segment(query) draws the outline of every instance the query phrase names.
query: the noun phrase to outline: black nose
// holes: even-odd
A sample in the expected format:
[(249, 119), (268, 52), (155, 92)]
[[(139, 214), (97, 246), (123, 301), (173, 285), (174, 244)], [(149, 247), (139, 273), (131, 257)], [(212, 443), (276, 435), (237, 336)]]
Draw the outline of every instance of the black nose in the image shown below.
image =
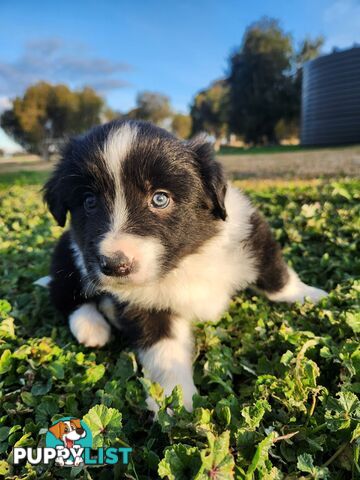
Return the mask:
[(102, 255), (98, 256), (98, 259), (101, 272), (105, 275), (110, 276), (118, 276), (123, 277), (129, 275), (133, 269), (133, 262), (125, 255), (121, 252), (117, 252), (113, 257), (109, 257)]
[(82, 435), (84, 433), (84, 429), (82, 428), (76, 428), (76, 433), (80, 435)]

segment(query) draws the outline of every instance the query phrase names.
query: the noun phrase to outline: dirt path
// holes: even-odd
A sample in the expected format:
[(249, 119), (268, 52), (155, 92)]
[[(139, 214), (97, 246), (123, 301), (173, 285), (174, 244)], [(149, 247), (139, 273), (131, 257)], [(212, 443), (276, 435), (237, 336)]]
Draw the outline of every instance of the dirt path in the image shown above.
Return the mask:
[[(282, 153), (260, 154), (225, 155), (218, 156), (228, 174), (233, 178), (274, 178), (278, 177), (289, 178), (316, 178), (320, 176), (360, 176), (360, 146), (353, 147)], [(10, 159), (0, 159), (0, 173), (4, 173), (29, 170), (34, 171), (47, 171), (53, 168), (55, 162), (46, 162), (39, 157), (33, 156)]]
[(224, 166), (226, 171), (234, 178), (272, 178), (276, 177), (297, 178), (315, 178), (321, 176), (337, 176), (341, 175), (354, 176), (360, 176), (360, 146), (343, 148), (329, 149), (283, 153), (269, 154), (219, 155), (218, 158)]

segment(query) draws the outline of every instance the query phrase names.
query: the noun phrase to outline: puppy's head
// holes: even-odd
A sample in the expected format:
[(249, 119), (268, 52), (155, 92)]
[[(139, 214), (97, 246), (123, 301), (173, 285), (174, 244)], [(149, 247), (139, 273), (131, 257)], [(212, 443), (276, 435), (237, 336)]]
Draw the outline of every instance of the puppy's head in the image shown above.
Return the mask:
[(82, 427), (79, 419), (72, 419), (67, 421), (60, 421), (54, 425), (49, 428), (49, 431), (57, 438), (65, 442), (67, 447), (71, 448), (77, 439), (78, 440), (86, 436), (86, 432)]
[(68, 211), (71, 215), (71, 228), (73, 237), (81, 252), (81, 261), (89, 277), (105, 290), (120, 284), (142, 284), (156, 280), (178, 264), (179, 260), (195, 251), (207, 240), (217, 233), (220, 223), (226, 219), (225, 200), (226, 185), (221, 167), (215, 160), (212, 146), (203, 136), (187, 142), (180, 141), (167, 132), (146, 122), (124, 121), (116, 121), (95, 128), (85, 135), (73, 139), (66, 148), (62, 158), (51, 178), (45, 186), (45, 199), (54, 217), (62, 227), (65, 223)]

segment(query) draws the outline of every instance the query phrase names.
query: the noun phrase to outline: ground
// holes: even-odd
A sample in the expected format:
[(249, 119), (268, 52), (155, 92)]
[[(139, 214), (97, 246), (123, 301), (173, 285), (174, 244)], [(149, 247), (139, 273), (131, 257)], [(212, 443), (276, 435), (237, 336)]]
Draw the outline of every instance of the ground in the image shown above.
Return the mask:
[[(39, 192), (47, 173), (0, 174), (0, 267), (2, 274), (0, 288), (0, 410), (0, 475), (15, 479), (91, 478), (200, 480), (211, 479), (359, 479), (360, 425), (360, 322), (358, 304), (360, 285), (355, 279), (359, 271), (359, 180), (347, 178), (307, 180), (250, 180), (234, 182), (248, 193), (270, 222), (288, 261), (306, 282), (327, 290), (331, 294), (317, 306), (272, 304), (249, 290), (234, 298), (227, 313), (217, 322), (195, 326), (196, 354), (194, 374), (199, 393), (195, 398), (193, 414), (183, 410), (180, 390), (175, 389), (171, 397), (164, 400), (158, 387), (144, 381), (134, 353), (124, 348), (118, 336), (104, 349), (91, 350), (77, 344), (49, 303), (47, 291), (32, 283), (47, 273), (51, 249), (61, 232), (47, 213)], [(52, 466), (12, 466), (12, 447), (17, 446), (44, 446), (44, 433), (52, 421), (68, 415), (86, 419), (92, 429), (96, 446), (132, 446), (129, 466), (123, 465), (65, 469)], [(147, 391), (161, 404), (158, 420), (153, 422), (144, 404)], [(169, 415), (167, 406), (172, 407), (173, 415)]]
[[(297, 146), (256, 147), (248, 149), (231, 147), (223, 147), (217, 155), (229, 176), (233, 178), (272, 178), (276, 177), (297, 178), (333, 177), (342, 175), (353, 176), (359, 175), (360, 169), (360, 145), (346, 147), (330, 148), (312, 148)], [(51, 170), (56, 160), (55, 155), (52, 161), (48, 162), (35, 155), (8, 158), (0, 157), (0, 173), (9, 173), (24, 170), (43, 172)]]

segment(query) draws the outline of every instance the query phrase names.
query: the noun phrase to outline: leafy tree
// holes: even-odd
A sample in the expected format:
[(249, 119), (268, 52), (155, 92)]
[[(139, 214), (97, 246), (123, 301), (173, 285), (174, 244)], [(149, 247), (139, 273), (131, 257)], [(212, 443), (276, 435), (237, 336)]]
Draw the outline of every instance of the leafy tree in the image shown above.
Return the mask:
[(302, 66), (305, 62), (318, 56), (324, 41), (321, 36), (314, 39), (308, 38), (301, 43), (298, 52), (294, 50), (291, 36), (282, 30), (277, 19), (264, 18), (249, 27), (246, 31), (240, 49), (231, 56), (228, 82), (229, 86), (229, 125), (232, 132), (244, 135), (246, 141), (254, 143), (276, 143), (278, 139), (279, 126), (289, 124), (293, 133), (298, 127), (300, 112), (301, 98)]
[(276, 141), (275, 126), (284, 114), (283, 101), (288, 85), (288, 77), (291, 71), (293, 52), (291, 36), (281, 29), (277, 20), (265, 18), (247, 28), (244, 36), (241, 48), (231, 56), (230, 63), (229, 85), (230, 89), (230, 115), (229, 122), (231, 131), (240, 134), (244, 134), (247, 141), (255, 143), (272, 142)]
[(319, 36), (313, 39), (309, 37), (307, 38), (301, 43), (297, 53), (296, 52), (296, 56), (297, 70), (301, 69), (304, 63), (308, 61), (312, 60), (319, 56), (324, 43), (324, 37)]
[(40, 82), (27, 89), (23, 97), (14, 98), (12, 109), (5, 111), (1, 118), (1, 124), (5, 131), (11, 135), (21, 144), (34, 153), (42, 152), (48, 143), (60, 141), (67, 136), (81, 132), (100, 122), (104, 101), (95, 91), (88, 87), (80, 91), (72, 91), (65, 85), (52, 85), (45, 82)]
[(170, 99), (165, 95), (154, 92), (145, 91), (138, 93), (136, 101), (136, 108), (130, 111), (127, 115), (129, 118), (140, 119), (150, 121), (158, 125), (163, 125), (165, 120), (171, 117), (172, 113), (170, 102)]
[(92, 88), (86, 87), (82, 90), (77, 93), (78, 99), (77, 120), (79, 127), (81, 131), (85, 130), (94, 125), (100, 122), (100, 115), (103, 110), (104, 105), (104, 101)]
[(228, 86), (226, 80), (220, 80), (213, 83), (209, 88), (198, 93), (195, 97), (190, 111), (192, 120), (192, 133), (196, 133), (200, 131), (205, 131), (213, 135), (218, 138), (226, 132), (227, 119), (228, 113), (227, 109), (228, 97)]
[(172, 118), (171, 128), (172, 132), (178, 136), (179, 137), (185, 139), (189, 137), (191, 133), (192, 125), (192, 120), (191, 116), (183, 114), (174, 114)]

